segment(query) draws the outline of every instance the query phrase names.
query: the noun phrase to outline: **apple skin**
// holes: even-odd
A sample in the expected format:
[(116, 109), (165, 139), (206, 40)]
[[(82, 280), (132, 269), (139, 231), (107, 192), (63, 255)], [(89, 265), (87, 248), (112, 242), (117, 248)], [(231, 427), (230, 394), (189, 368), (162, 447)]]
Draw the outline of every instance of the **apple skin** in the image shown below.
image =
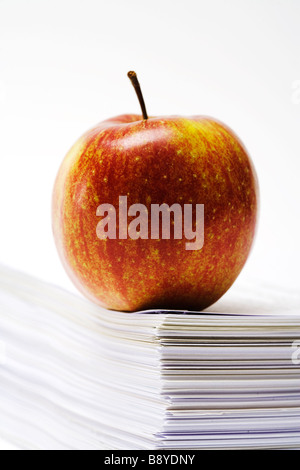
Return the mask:
[[(179, 309), (199, 311), (216, 302), (228, 289), (236, 279), (247, 259), (254, 239), (258, 208), (258, 186), (254, 167), (243, 145), (233, 131), (223, 124), (211, 118), (200, 116), (185, 117), (175, 116), (150, 118), (144, 121), (140, 115), (122, 115), (103, 122), (83, 135), (68, 153), (58, 173), (53, 194), (53, 231), (59, 254), (68, 273), (79, 290), (92, 301), (109, 309), (125, 311), (136, 311), (146, 309)], [(204, 244), (202, 250), (186, 251), (185, 246), (186, 240), (167, 240), (97, 239), (96, 228), (100, 218), (96, 216), (97, 206), (107, 202), (118, 208), (120, 196), (128, 196), (128, 207), (135, 203), (145, 204), (150, 212), (150, 204), (204, 204), (205, 217), (204, 234)]]

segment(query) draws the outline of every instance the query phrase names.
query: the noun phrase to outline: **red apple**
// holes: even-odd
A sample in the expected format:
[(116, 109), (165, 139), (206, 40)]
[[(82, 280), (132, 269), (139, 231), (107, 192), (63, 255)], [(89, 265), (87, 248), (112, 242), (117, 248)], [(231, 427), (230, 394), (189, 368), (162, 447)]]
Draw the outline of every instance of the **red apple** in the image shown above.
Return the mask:
[[(142, 106), (143, 115), (123, 115), (104, 121), (81, 137), (67, 155), (58, 173), (53, 196), (53, 230), (58, 250), (64, 265), (71, 278), (82, 293), (95, 302), (110, 309), (133, 311), (152, 308), (169, 309), (202, 310), (218, 300), (232, 284), (245, 264), (254, 238), (258, 206), (258, 186), (254, 168), (246, 149), (231, 129), (216, 120), (201, 116), (183, 117), (177, 116), (148, 118), (136, 77), (132, 72), (131, 77)], [(194, 213), (197, 204), (204, 204), (204, 243), (202, 249), (186, 250), (187, 238), (153, 239), (110, 238), (99, 239), (96, 232), (100, 219), (96, 209), (103, 204), (110, 204), (117, 209), (119, 205), (119, 196), (127, 196), (128, 207), (133, 204), (143, 204), (151, 212), (151, 204), (192, 204)], [(120, 227), (118, 218), (116, 224), (118, 236)], [(128, 225), (133, 218), (128, 216)]]

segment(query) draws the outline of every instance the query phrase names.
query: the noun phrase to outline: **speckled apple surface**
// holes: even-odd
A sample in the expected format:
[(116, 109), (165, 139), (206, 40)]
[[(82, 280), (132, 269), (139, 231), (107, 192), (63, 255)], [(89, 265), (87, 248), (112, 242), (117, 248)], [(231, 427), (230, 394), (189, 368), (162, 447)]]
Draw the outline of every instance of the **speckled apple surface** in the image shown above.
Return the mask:
[[(256, 226), (258, 207), (258, 186), (254, 168), (246, 149), (238, 138), (227, 126), (213, 119), (199, 116), (187, 117), (157, 117), (144, 120), (139, 115), (122, 115), (101, 123), (78, 140), (64, 160), (57, 176), (53, 196), (53, 227), (56, 244), (65, 268), (78, 289), (91, 300), (110, 309), (129, 311), (153, 308), (201, 310), (218, 300), (230, 287), (244, 266), (252, 245)], [(118, 208), (119, 196), (128, 196), (128, 206), (137, 203), (143, 204), (150, 210), (150, 204), (205, 204), (204, 243), (202, 250), (186, 251), (186, 239), (178, 240), (107, 239), (102, 241), (97, 237), (96, 228), (100, 218), (96, 216), (97, 207), (103, 203), (109, 203)]]

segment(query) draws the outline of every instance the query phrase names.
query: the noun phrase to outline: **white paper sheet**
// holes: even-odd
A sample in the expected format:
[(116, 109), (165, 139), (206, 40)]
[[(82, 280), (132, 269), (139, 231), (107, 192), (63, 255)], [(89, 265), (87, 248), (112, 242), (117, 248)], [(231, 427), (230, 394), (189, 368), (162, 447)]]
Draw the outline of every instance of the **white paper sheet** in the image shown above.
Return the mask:
[(111, 449), (260, 448), (300, 448), (300, 365), (292, 361), (300, 347), (300, 299), (297, 293), (247, 285), (237, 298), (217, 304), (204, 313), (164, 312), (149, 311), (132, 314), (108, 311), (55, 287), (4, 267), (0, 267), (0, 338), (3, 353), (0, 368), (0, 436), (12, 446), (27, 449)]

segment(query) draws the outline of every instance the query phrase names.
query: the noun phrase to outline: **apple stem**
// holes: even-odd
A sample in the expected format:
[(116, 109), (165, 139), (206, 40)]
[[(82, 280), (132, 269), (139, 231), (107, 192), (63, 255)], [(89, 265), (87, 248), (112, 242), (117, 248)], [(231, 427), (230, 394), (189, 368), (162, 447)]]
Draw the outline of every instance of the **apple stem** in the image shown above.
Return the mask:
[(148, 115), (147, 113), (145, 104), (143, 96), (141, 89), (136, 73), (133, 71), (129, 71), (127, 75), (128, 75), (129, 79), (130, 79), (133, 86), (137, 95), (141, 108), (144, 121), (148, 119)]

